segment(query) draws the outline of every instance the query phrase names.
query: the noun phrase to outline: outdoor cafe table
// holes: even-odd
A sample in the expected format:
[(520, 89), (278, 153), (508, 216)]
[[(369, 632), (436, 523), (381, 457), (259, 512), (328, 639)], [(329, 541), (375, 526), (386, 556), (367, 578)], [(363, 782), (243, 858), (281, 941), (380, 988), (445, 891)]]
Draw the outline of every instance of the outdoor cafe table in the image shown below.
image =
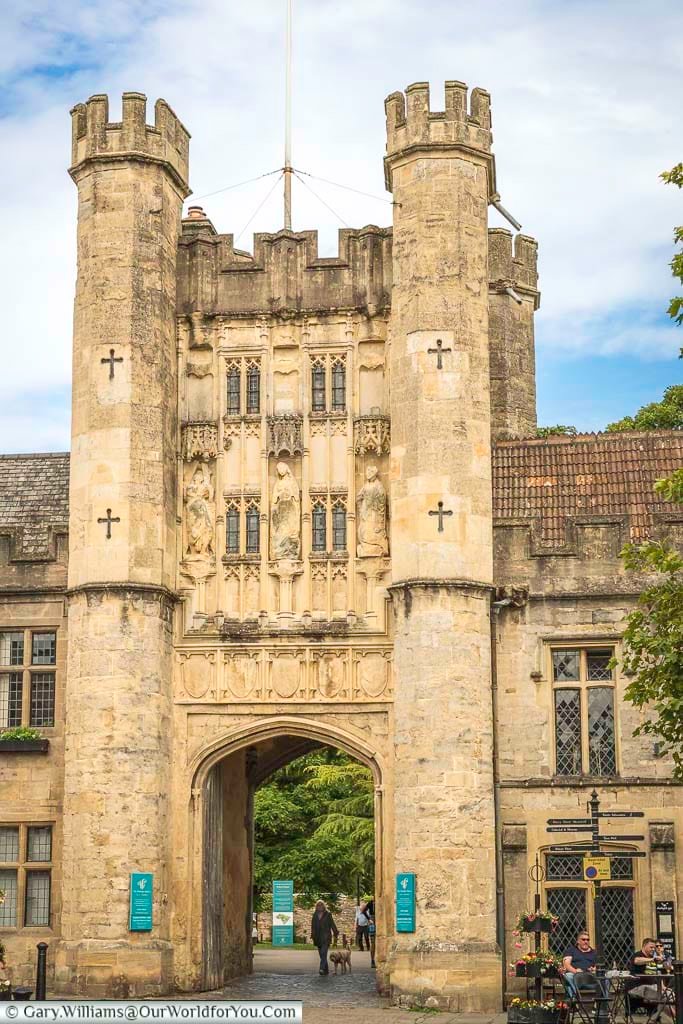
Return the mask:
[[(673, 974), (660, 973), (651, 975), (633, 975), (623, 972), (616, 975), (605, 975), (606, 997), (596, 999), (595, 1002), (607, 1002), (606, 1015), (611, 1024), (619, 1020), (632, 1021), (633, 1017), (631, 1013), (627, 1013), (626, 996), (635, 988), (642, 985), (656, 985), (658, 991), (656, 1003), (644, 1003), (645, 1007), (648, 1012), (647, 1020), (658, 1018), (666, 1006), (670, 1007), (673, 1016)], [(671, 1000), (665, 1000), (662, 995), (666, 988), (671, 994)]]

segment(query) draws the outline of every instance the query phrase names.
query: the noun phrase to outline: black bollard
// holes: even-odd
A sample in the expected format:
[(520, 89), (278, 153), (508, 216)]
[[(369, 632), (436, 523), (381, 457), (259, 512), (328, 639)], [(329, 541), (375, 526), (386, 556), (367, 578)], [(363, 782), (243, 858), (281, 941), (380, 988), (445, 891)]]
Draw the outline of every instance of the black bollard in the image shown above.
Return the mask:
[(36, 993), (35, 1000), (46, 1000), (46, 977), (47, 955), (48, 943), (41, 942), (37, 944), (38, 953), (37, 958), (36, 983)]
[(673, 964), (673, 985), (675, 998), (676, 1024), (683, 1024), (683, 961), (677, 959)]

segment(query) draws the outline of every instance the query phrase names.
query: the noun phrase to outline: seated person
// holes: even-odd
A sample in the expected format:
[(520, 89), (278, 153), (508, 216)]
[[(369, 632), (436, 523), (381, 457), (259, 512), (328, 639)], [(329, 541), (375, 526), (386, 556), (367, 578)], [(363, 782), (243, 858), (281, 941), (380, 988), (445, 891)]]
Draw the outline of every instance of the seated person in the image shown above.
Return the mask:
[[(564, 978), (568, 994), (572, 997), (576, 996), (577, 989), (578, 975), (584, 975), (595, 972), (597, 964), (597, 951), (591, 947), (589, 934), (586, 930), (582, 930), (577, 937), (575, 945), (568, 947), (564, 954), (562, 967), (564, 974)], [(597, 981), (590, 987), (597, 988)]]
[[(673, 1001), (673, 994), (671, 990), (665, 987), (660, 988), (657, 984), (645, 982), (647, 974), (656, 975), (657, 971), (655, 958), (656, 940), (649, 938), (644, 938), (640, 951), (635, 952), (629, 963), (629, 972), (632, 977), (627, 984), (627, 992), (629, 999), (636, 998), (647, 1004), (663, 1004), (657, 1018), (663, 1014), (667, 1021), (673, 1020), (673, 1015), (671, 1005)], [(641, 975), (644, 979), (642, 983), (638, 980)]]

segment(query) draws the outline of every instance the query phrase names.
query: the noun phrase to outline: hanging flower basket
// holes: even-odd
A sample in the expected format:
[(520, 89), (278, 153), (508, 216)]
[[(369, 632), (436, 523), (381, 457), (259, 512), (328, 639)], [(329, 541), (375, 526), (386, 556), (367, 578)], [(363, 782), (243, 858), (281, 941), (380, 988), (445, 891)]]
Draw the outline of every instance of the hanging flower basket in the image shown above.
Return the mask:
[(516, 962), (510, 965), (514, 969), (516, 977), (537, 978), (541, 977), (550, 978), (560, 977), (561, 959), (551, 952), (539, 950), (535, 950), (518, 958)]
[(559, 922), (559, 918), (556, 916), (544, 911), (523, 912), (518, 919), (516, 929), (517, 932), (537, 933), (549, 933), (555, 930)]

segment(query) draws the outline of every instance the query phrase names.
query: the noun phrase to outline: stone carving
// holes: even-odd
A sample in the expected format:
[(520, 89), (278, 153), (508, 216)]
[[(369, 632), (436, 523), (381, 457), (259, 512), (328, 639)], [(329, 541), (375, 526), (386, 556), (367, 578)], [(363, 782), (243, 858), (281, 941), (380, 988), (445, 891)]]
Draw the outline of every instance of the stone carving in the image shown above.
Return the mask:
[(303, 450), (303, 444), (302, 429), (303, 419), (300, 415), (292, 414), (283, 414), (281, 415), (268, 417), (268, 454), (277, 457), (284, 455), (292, 456), (302, 454)]
[(217, 426), (211, 422), (197, 422), (184, 425), (182, 433), (182, 449), (183, 459), (188, 462), (200, 459), (211, 459), (217, 457), (218, 449), (218, 433)]
[(195, 699), (202, 699), (211, 688), (213, 694), (214, 652), (205, 652), (198, 655), (180, 655), (182, 685), (188, 697)]
[(381, 652), (368, 652), (360, 657), (358, 663), (358, 684), (362, 695), (372, 698), (376, 698), (382, 696), (387, 688), (389, 680), (389, 662)]
[(374, 466), (368, 466), (366, 473), (366, 482), (359, 492), (357, 500), (357, 557), (379, 557), (388, 555), (387, 520), (387, 497), (386, 492), (378, 477), (378, 469)]
[(212, 368), (210, 364), (193, 363), (189, 362), (186, 365), (186, 375), (195, 377), (201, 379), (212, 373)]
[(210, 470), (206, 462), (197, 464), (193, 474), (185, 489), (185, 500), (187, 536), (185, 555), (190, 558), (214, 558), (214, 489)]
[(365, 416), (354, 419), (354, 449), (355, 453), (362, 456), (368, 454), (381, 455), (390, 453), (390, 421), (388, 417), (382, 416)]
[(276, 466), (277, 480), (273, 489), (271, 501), (271, 558), (275, 560), (284, 559), (298, 560), (300, 553), (301, 535), (300, 512), (300, 494), (298, 485), (289, 467), (280, 461)]
[(318, 662), (318, 690), (321, 696), (331, 698), (343, 693), (345, 687), (346, 673), (346, 662), (339, 655), (331, 654), (322, 656)]
[(286, 699), (294, 696), (300, 688), (301, 664), (298, 658), (284, 655), (273, 658), (271, 665), (271, 679), (273, 689), (278, 696)]
[(225, 665), (225, 693), (228, 698), (244, 699), (253, 696), (260, 696), (259, 675), (259, 663), (256, 656), (242, 655), (226, 658)]

